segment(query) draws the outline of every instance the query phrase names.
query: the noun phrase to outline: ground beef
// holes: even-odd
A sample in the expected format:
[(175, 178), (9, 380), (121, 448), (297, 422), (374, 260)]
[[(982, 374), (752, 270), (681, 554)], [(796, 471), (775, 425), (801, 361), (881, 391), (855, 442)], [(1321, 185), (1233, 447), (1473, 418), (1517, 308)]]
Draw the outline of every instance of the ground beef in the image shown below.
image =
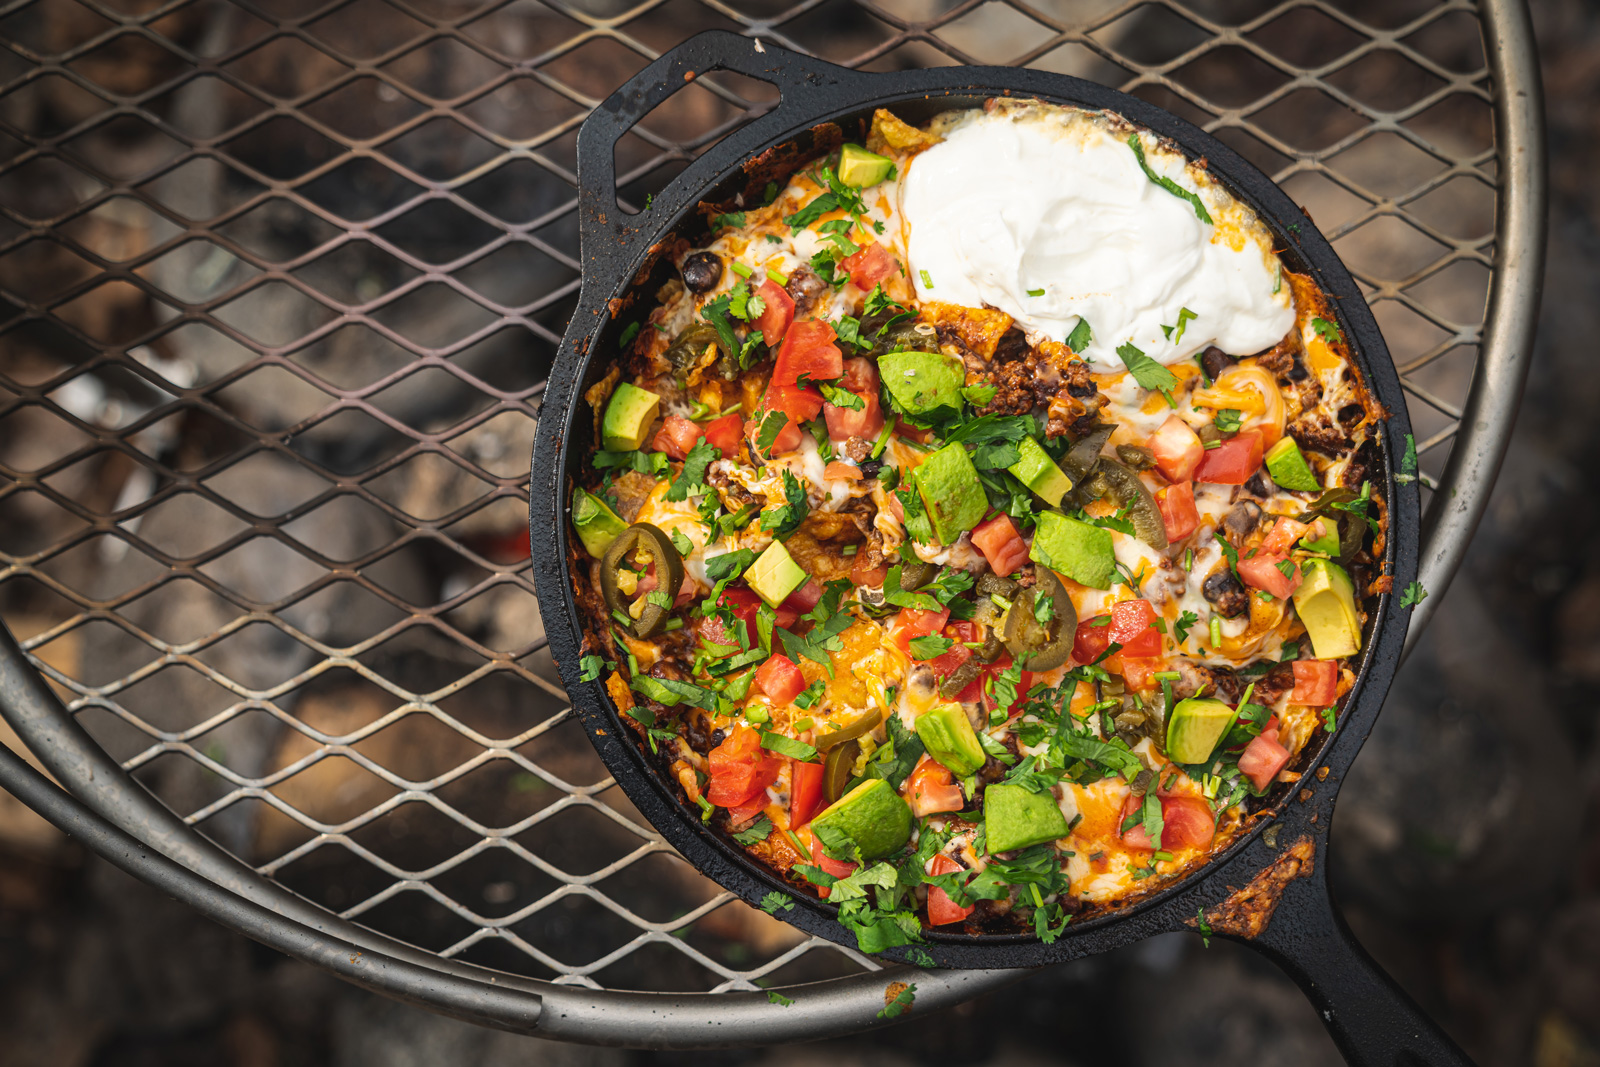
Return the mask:
[(1068, 365), (1065, 376), (1067, 394), (1077, 399), (1086, 400), (1098, 395), (1098, 387), (1087, 364), (1081, 361), (1073, 360)]
[[(1277, 378), (1282, 379), (1290, 377), (1298, 362), (1296, 350), (1298, 346), (1296, 337), (1292, 334), (1287, 336), (1274, 347), (1260, 354), (1258, 358), (1259, 365), (1271, 373)], [(1300, 375), (1304, 376), (1303, 368)]]
[(1307, 414), (1287, 424), (1286, 431), (1302, 449), (1336, 457), (1342, 455), (1350, 444), (1349, 437), (1341, 427), (1329, 424), (1326, 416), (1319, 414)]
[(858, 437), (850, 437), (844, 443), (841, 449), (842, 453), (859, 466), (870, 457), (874, 442)]
[(1029, 354), (1029, 347), (1026, 337), (1021, 329), (1012, 326), (997, 342), (993, 357), (993, 363), (1008, 363), (1023, 359)]
[(1294, 688), (1295, 682), (1292, 663), (1279, 663), (1258, 679), (1252, 697), (1252, 702), (1269, 706), (1275, 703), (1281, 696)]
[(714, 469), (707, 474), (707, 482), (717, 490), (719, 496), (729, 511), (736, 511), (756, 501), (756, 497), (734, 479), (724, 470)]
[(829, 290), (829, 284), (808, 267), (800, 266), (790, 273), (788, 284), (784, 287), (795, 303), (794, 316), (795, 320), (811, 316), (816, 305)]

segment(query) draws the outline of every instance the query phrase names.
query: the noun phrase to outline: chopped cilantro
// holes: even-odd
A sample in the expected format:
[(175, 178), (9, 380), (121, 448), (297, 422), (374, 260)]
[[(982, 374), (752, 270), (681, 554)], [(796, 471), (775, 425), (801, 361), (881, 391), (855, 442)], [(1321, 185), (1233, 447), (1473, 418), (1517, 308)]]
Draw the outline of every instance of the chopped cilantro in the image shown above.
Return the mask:
[(1237, 549), (1228, 541), (1222, 530), (1218, 529), (1214, 533), (1215, 538), (1221, 546), (1221, 550), (1235, 576), (1238, 577), (1238, 564), (1239, 558)]
[(756, 443), (759, 450), (763, 452), (769, 452), (773, 446), (779, 434), (788, 422), (788, 415), (781, 411), (771, 411), (766, 414), (761, 421)]
[(952, 647), (953, 643), (952, 639), (939, 635), (932, 634), (920, 636), (912, 639), (908, 642), (908, 647), (914, 659), (921, 661), (932, 660), (942, 655)]
[(909, 1011), (913, 1005), (916, 988), (916, 984), (910, 984), (901, 989), (892, 1001), (888, 1002), (884, 1008), (878, 1014), (878, 1018), (893, 1019)]
[(769, 751), (804, 762), (812, 760), (816, 757), (817, 751), (813, 746), (771, 731), (761, 731), (761, 747)]
[(783, 893), (776, 891), (770, 891), (765, 896), (760, 905), (761, 909), (771, 915), (776, 915), (778, 911), (791, 911), (795, 907), (793, 900)]
[(1415, 440), (1413, 434), (1405, 434), (1406, 448), (1400, 460), (1400, 471), (1396, 476), (1396, 481), (1406, 485), (1414, 480), (1418, 469), (1418, 457)]
[(588, 654), (580, 657), (580, 682), (593, 682), (599, 678), (603, 666), (614, 670), (614, 664), (608, 664), (601, 656), (594, 654)]
[(1175, 326), (1162, 325), (1163, 334), (1175, 345), (1180, 343), (1186, 328), (1187, 322), (1197, 318), (1197, 314), (1184, 306), (1180, 311)]
[(1073, 329), (1066, 339), (1065, 344), (1075, 353), (1082, 353), (1092, 341), (1092, 331), (1090, 325), (1085, 318), (1080, 317)]
[(735, 841), (742, 846), (748, 847), (766, 840), (773, 830), (773, 823), (764, 815), (759, 815), (752, 824), (743, 830), (733, 835)]
[(1205, 915), (1203, 907), (1197, 908), (1196, 921), (1198, 930), (1202, 938), (1203, 947), (1209, 948), (1210, 938), (1213, 932), (1212, 928)]
[(1429, 594), (1419, 582), (1413, 581), (1404, 589), (1399, 606), (1408, 607), (1420, 604)]
[(789, 998), (774, 990), (767, 990), (766, 995), (769, 1002), (786, 1007), (791, 1006), (794, 1002), (793, 998)]
[(1219, 432), (1225, 435), (1233, 435), (1238, 433), (1242, 427), (1242, 412), (1238, 409), (1224, 408), (1216, 411), (1213, 420), (1213, 424)]
[(1116, 351), (1138, 384), (1146, 390), (1158, 391), (1165, 395), (1170, 403), (1174, 403), (1171, 392), (1178, 384), (1178, 379), (1169, 369), (1144, 353), (1130, 342), (1118, 347)]
[(1027, 290), (1027, 294), (1031, 297), (1036, 297), (1044, 295), (1046, 291), (1043, 287), (1036, 289), (1031, 289)]
[(669, 532), (669, 537), (674, 547), (680, 555), (689, 556), (694, 550), (694, 543), (676, 527)]
[(1176, 640), (1180, 644), (1187, 640), (1189, 629), (1198, 622), (1198, 616), (1194, 611), (1184, 610), (1174, 624), (1173, 629)]
[(1315, 317), (1310, 321), (1314, 331), (1326, 341), (1330, 343), (1337, 343), (1343, 340), (1342, 332), (1337, 324), (1328, 320), (1319, 317)]
[(640, 332), (640, 323), (634, 322), (625, 327), (619, 339), (619, 348), (626, 349)]
[(1174, 195), (1190, 202), (1201, 222), (1211, 226), (1213, 221), (1200, 197), (1171, 179), (1156, 173), (1146, 161), (1139, 133), (1133, 133), (1128, 137), (1128, 142), (1141, 168), (1148, 179)]
[(810, 510), (805, 489), (791, 471), (785, 469), (782, 473), (786, 502), (780, 506), (764, 510), (761, 516), (761, 529), (771, 531), (780, 539), (786, 537), (796, 531), (804, 521)]
[(746, 222), (745, 212), (733, 212), (716, 215), (712, 222), (712, 228), (717, 229), (725, 227), (738, 228), (743, 227)]
[(849, 410), (864, 410), (865, 402), (858, 394), (828, 382), (823, 382), (819, 384), (824, 399), (838, 408)]
[(703, 439), (696, 443), (686, 457), (680, 474), (673, 482), (666, 495), (669, 501), (683, 501), (694, 491), (705, 492), (708, 488), (704, 483), (705, 476), (711, 464), (721, 457), (720, 450)]

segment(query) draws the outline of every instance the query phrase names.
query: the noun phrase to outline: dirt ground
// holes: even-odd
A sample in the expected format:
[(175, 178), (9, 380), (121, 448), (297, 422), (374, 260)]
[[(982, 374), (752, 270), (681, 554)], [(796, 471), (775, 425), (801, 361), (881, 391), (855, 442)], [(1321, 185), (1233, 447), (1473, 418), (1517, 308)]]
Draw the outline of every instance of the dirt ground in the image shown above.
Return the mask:
[[(1600, 565), (1592, 557), (1600, 475), (1587, 461), (1600, 447), (1600, 374), (1593, 357), (1600, 320), (1600, 8), (1583, 0), (1539, 0), (1533, 6), (1543, 59), (1552, 155), (1550, 245), (1538, 344), (1516, 436), (1482, 529), (1344, 790), (1332, 842), (1335, 887), (1362, 942), (1484, 1067), (1600, 1067), (1600, 738), (1594, 685), (1600, 681)], [(878, 1065), (1187, 1064), (1309, 1065), (1340, 1062), (1311, 1008), (1282, 974), (1245, 948), (1176, 934), (1041, 973), (1007, 991), (864, 1038), (724, 1053), (658, 1054), (567, 1046), (473, 1028), (360, 991), (225, 931), (95, 859), (0, 793), (0, 1062), (7, 1067), (286, 1067), (305, 1063), (341, 1067), (681, 1064), (775, 1067)]]

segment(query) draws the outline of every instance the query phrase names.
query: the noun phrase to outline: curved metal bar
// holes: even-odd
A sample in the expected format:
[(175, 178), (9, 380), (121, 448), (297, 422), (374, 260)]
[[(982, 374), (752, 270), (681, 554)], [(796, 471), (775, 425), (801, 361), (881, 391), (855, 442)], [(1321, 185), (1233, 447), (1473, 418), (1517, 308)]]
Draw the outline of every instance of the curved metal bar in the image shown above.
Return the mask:
[(723, 993), (711, 1013), (704, 994), (623, 993), (552, 984), (447, 960), (342, 920), (261, 876), (189, 828), (120, 769), (78, 724), (29, 663), (7, 628), (0, 623), (0, 707), (27, 746), (67, 789), (55, 785), (0, 743), (0, 786), (110, 863), (189, 904), (219, 924), (366, 988), (414, 1005), (482, 1025), (561, 1040), (626, 1047), (697, 1048), (807, 1040), (858, 1032), (880, 1024), (886, 989), (893, 982), (916, 982), (916, 1008), (926, 1011), (954, 1005), (1026, 977), (1028, 970), (918, 971), (900, 966), (821, 983), (784, 988), (792, 1004), (782, 1007), (762, 993)]
[(1464, 558), (1472, 536), (1487, 505), (1512, 432), (1530, 360), (1539, 309), (1545, 258), (1547, 201), (1546, 144), (1542, 92), (1537, 55), (1528, 8), (1523, 0), (1483, 0), (1483, 23), (1487, 62), (1495, 90), (1493, 104), (1500, 181), (1495, 234), (1496, 260), (1477, 365), (1455, 444), (1423, 521), (1419, 582), (1429, 596), (1415, 608), (1407, 641), (1409, 652), (1427, 625)]

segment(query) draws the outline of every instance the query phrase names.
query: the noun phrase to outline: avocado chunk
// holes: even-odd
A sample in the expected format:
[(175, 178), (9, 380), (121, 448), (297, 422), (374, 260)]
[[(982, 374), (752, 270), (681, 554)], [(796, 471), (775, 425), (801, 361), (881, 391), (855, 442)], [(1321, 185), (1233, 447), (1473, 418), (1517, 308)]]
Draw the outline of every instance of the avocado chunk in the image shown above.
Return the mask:
[(860, 783), (811, 821), (812, 830), (827, 848), (837, 848), (841, 838), (859, 849), (862, 861), (868, 862), (891, 855), (903, 847), (909, 839), (912, 827), (912, 815), (909, 807), (886, 779), (873, 778)]
[(923, 712), (916, 720), (915, 732), (922, 741), (928, 754), (958, 777), (965, 778), (977, 772), (986, 762), (986, 755), (962, 706), (956, 703), (940, 703)]
[(1087, 586), (1109, 590), (1115, 571), (1115, 560), (1110, 531), (1055, 512), (1044, 512), (1039, 515), (1034, 540), (1030, 549), (1030, 559)]
[(1274, 481), (1282, 487), (1296, 491), (1313, 492), (1320, 491), (1322, 487), (1295, 440), (1288, 436), (1284, 436), (1266, 452), (1264, 462)]
[(1234, 721), (1236, 713), (1234, 708), (1220, 700), (1205, 698), (1188, 698), (1178, 702), (1167, 720), (1166, 753), (1169, 759), (1181, 764), (1203, 764), (1209, 761), (1218, 743)]
[(1059, 467), (1032, 435), (1022, 437), (1018, 444), (1020, 460), (1008, 468), (1022, 483), (1052, 506), (1059, 506), (1061, 498), (1073, 488), (1073, 482)]
[(571, 512), (573, 524), (586, 550), (595, 558), (601, 558), (614, 539), (627, 528), (627, 524), (599, 497), (578, 488), (573, 493)]
[(1300, 545), (1309, 551), (1323, 554), (1332, 557), (1339, 557), (1341, 549), (1340, 533), (1337, 521), (1330, 517), (1322, 517), (1322, 521), (1327, 532), (1320, 539), (1313, 539), (1308, 536), (1300, 540)]
[(775, 541), (746, 569), (744, 577), (751, 588), (774, 608), (809, 579), (808, 573), (796, 563), (782, 544)]
[(915, 472), (915, 482), (939, 542), (946, 545), (952, 544), (965, 532), (976, 526), (988, 510), (988, 501), (981, 482), (966, 450), (961, 443), (953, 443), (931, 454)]
[(1344, 569), (1328, 560), (1310, 559), (1301, 564), (1303, 581), (1293, 594), (1294, 605), (1301, 621), (1305, 626), (1316, 657), (1320, 659), (1335, 659), (1358, 653), (1361, 645), (1360, 619), (1356, 606), (1352, 581)]
[(1052, 793), (1033, 793), (1022, 786), (996, 783), (986, 787), (984, 794), (984, 811), (987, 845), (990, 854), (1009, 851), (1059, 839), (1069, 832), (1067, 823)]
[(879, 183), (887, 178), (894, 164), (889, 158), (870, 152), (858, 144), (848, 143), (843, 146), (837, 172), (840, 181), (845, 185), (857, 188), (865, 188)]
[(618, 385), (609, 402), (602, 421), (602, 439), (604, 448), (609, 451), (629, 451), (641, 448), (659, 411), (660, 397), (656, 394), (625, 382)]
[(895, 403), (903, 412), (914, 417), (924, 415), (942, 407), (959, 411), (962, 401), (959, 391), (965, 380), (965, 372), (960, 362), (936, 352), (897, 351), (884, 354), (878, 361), (881, 378)]

